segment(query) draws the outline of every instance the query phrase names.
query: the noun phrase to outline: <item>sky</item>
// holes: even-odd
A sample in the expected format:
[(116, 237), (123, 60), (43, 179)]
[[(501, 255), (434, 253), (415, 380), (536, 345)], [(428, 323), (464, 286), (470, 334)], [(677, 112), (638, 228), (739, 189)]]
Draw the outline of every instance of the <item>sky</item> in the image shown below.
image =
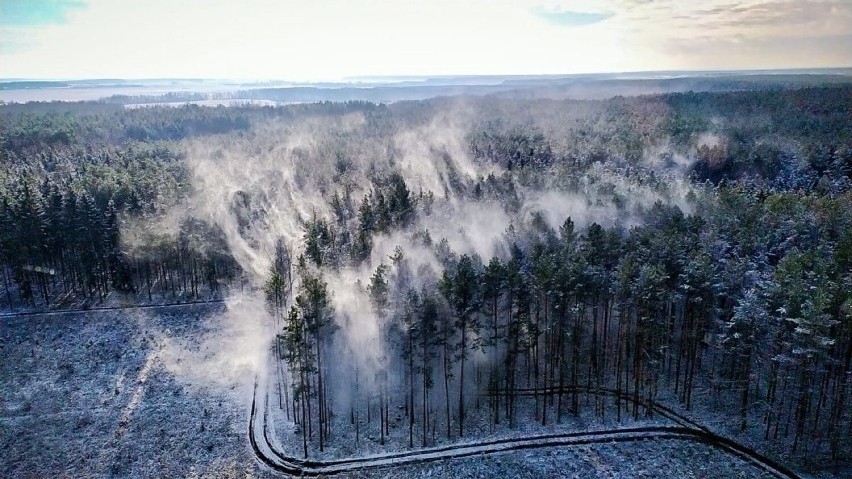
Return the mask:
[(334, 81), (359, 76), (560, 74), (673, 70), (711, 70), (852, 67), (852, 0), (573, 0), (551, 1), (523, 0), (131, 0), (0, 0), (0, 77), (48, 79), (105, 78), (207, 78), (253, 80)]

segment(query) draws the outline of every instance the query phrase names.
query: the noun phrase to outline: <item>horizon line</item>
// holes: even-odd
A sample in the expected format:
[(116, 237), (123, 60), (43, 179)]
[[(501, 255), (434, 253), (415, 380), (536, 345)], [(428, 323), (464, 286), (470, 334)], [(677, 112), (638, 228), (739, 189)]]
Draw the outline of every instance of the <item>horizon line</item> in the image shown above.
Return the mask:
[(512, 78), (535, 77), (564, 78), (600, 75), (625, 75), (682, 73), (689, 74), (721, 74), (732, 73), (755, 74), (778, 72), (838, 72), (839, 74), (852, 75), (852, 65), (832, 67), (792, 67), (741, 69), (678, 69), (588, 72), (560, 73), (516, 73), (502, 74), (498, 73), (428, 74), (402, 74), (350, 75), (335, 79), (296, 80), (279, 77), (230, 77), (187, 77), (183, 76), (145, 77), (98, 76), (88, 77), (0, 77), (0, 82), (62, 82), (85, 81), (203, 81), (250, 82), (254, 83), (275, 82), (306, 84), (337, 83), (350, 83), (368, 80), (420, 80), (466, 78)]

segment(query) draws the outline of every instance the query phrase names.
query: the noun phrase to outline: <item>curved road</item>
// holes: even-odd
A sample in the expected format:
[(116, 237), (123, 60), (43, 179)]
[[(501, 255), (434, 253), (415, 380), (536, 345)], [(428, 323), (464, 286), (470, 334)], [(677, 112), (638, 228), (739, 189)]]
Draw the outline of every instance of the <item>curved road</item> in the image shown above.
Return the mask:
[[(749, 448), (714, 433), (671, 410), (656, 403), (649, 404), (653, 411), (679, 424), (678, 426), (639, 427), (598, 431), (559, 433), (473, 442), (401, 452), (331, 460), (302, 459), (284, 454), (276, 449), (271, 443), (267, 424), (268, 412), (267, 392), (258, 397), (258, 385), (256, 381), (249, 422), (249, 438), (254, 453), (261, 462), (273, 470), (290, 475), (305, 476), (330, 475), (369, 469), (401, 466), (432, 461), (547, 447), (559, 447), (601, 443), (641, 441), (655, 439), (679, 439), (707, 444), (737, 456), (767, 472), (779, 478), (796, 479), (800, 477), (795, 472)], [(616, 391), (599, 388), (581, 392), (614, 396)], [(535, 390), (524, 390), (523, 394), (534, 394)], [(633, 400), (628, 397), (621, 397), (629, 402)]]

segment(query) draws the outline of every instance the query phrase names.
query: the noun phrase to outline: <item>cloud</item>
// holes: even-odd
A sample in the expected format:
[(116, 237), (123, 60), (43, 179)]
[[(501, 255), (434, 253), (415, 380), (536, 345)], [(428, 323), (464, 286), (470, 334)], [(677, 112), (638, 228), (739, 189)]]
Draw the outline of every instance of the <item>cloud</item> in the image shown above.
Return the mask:
[(626, 9), (630, 9), (650, 5), (654, 3), (660, 3), (660, 0), (621, 0), (618, 4)]
[(570, 27), (576, 27), (590, 25), (604, 21), (614, 16), (614, 13), (608, 12), (582, 12), (552, 8), (537, 7), (532, 9), (532, 13), (536, 16), (554, 25)]
[(74, 10), (85, 8), (86, 2), (79, 0), (0, 0), (0, 26), (34, 26), (50, 24), (62, 24), (66, 22), (69, 13)]
[(33, 39), (26, 36), (24, 31), (23, 33), (20, 28), (7, 28), (3, 29), (0, 29), (0, 54), (12, 54), (24, 51), (36, 44), (36, 43)]
[(852, 8), (852, 4), (840, 0), (818, 1), (798, 1), (774, 0), (755, 4), (742, 3), (738, 4), (721, 5), (711, 8), (695, 11), (696, 18), (702, 20), (710, 26), (753, 28), (758, 27), (785, 27), (800, 26), (811, 23), (823, 22), (833, 17), (840, 16), (848, 19)]
[(693, 68), (735, 68), (751, 69), (809, 67), (823, 67), (827, 65), (852, 65), (852, 34), (822, 35), (813, 35), (793, 37), (772, 36), (760, 37), (736, 34), (721, 38), (717, 35), (706, 34), (667, 42), (663, 47), (668, 56), (687, 62), (691, 59), (703, 59), (701, 64), (695, 64)]

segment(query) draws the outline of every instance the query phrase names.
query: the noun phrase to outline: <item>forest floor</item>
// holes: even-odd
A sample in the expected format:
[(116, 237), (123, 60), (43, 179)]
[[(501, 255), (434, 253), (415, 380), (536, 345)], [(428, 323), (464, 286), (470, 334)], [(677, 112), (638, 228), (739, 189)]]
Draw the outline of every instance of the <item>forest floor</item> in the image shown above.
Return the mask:
[[(254, 375), (249, 367), (234, 367), (215, 346), (224, 337), (222, 320), (225, 304), (201, 304), (182, 307), (96, 311), (0, 318), (0, 444), (0, 477), (213, 477), (277, 477), (257, 461), (249, 444), (247, 429)], [(354, 477), (763, 477), (761, 471), (745, 461), (707, 445), (671, 439), (526, 450), (353, 473)], [(523, 399), (517, 419), (524, 425), (513, 429), (490, 429), (487, 402), (471, 408), (465, 442), (490, 437), (515, 437), (534, 433), (611, 427), (611, 421), (565, 415), (562, 425), (542, 427), (532, 419), (531, 398)], [(408, 430), (403, 411), (397, 405), (391, 411), (390, 441), (383, 447), (376, 440), (377, 431), (364, 431), (357, 451), (353, 449), (347, 417), (337, 417), (329, 454), (338, 456), (407, 448)], [(276, 425), (277, 447), (299, 454), (300, 438), (281, 420)], [(439, 419), (434, 444), (447, 444), (442, 433)], [(661, 418), (642, 421), (643, 425), (666, 423)]]

